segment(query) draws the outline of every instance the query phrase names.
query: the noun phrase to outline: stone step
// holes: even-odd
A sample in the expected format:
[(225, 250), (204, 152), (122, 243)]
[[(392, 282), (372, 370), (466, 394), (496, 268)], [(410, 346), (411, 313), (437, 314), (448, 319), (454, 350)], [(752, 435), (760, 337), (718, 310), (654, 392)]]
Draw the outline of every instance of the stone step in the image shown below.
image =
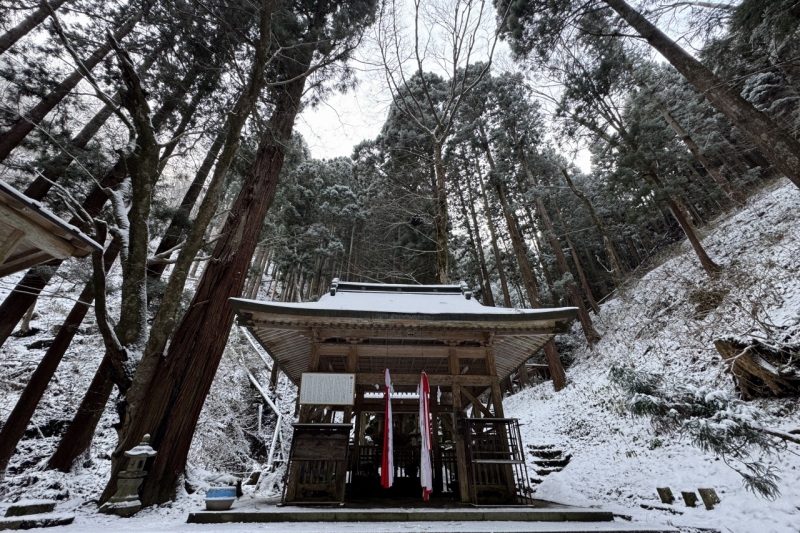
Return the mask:
[(555, 445), (553, 444), (538, 444), (540, 445), (529, 444), (528, 447), (529, 450), (534, 451), (555, 450)]
[(0, 518), (0, 530), (13, 530), (41, 528), (69, 525), (74, 521), (74, 515), (64, 514), (51, 514), (33, 514), (29, 515)]
[(336, 508), (325, 509), (289, 506), (254, 510), (247, 509), (223, 511), (202, 511), (190, 513), (188, 523), (217, 523), (240, 522), (250, 523), (325, 522), (444, 522), (451, 521), (470, 522), (493, 521), (539, 522), (612, 522), (613, 514), (607, 511), (563, 506), (543, 508), (525, 507), (477, 507), (434, 509), (419, 508), (409, 509), (358, 509)]
[(564, 469), (560, 467), (555, 467), (553, 468), (542, 468), (534, 470), (537, 475), (540, 476), (546, 476), (552, 473), (555, 473), (560, 472)]
[(563, 455), (563, 451), (559, 450), (540, 450), (536, 451), (530, 450), (530, 454), (536, 458), (545, 459), (558, 459)]
[(5, 517), (16, 517), (48, 513), (52, 512), (55, 509), (56, 501), (43, 499), (31, 499), (27, 500), (22, 500), (11, 505), (7, 509), (5, 513)]
[[(679, 533), (678, 529), (672, 527), (649, 524), (636, 524), (625, 522), (556, 522), (504, 521), (470, 522), (453, 521), (432, 523), (424, 522), (409, 522), (402, 525), (402, 530), (421, 531), (428, 533), (623, 533)], [(371, 522), (362, 524), (356, 523), (341, 524), (327, 523), (323, 526), (325, 533), (396, 533), (399, 529), (397, 522)], [(318, 522), (295, 522), (293, 523), (283, 523), (279, 526), (282, 533), (307, 533), (311, 531), (320, 531), (321, 527)], [(212, 522), (218, 525), (220, 533), (228, 530), (221, 522)], [(191, 521), (191, 514), (189, 523), (202, 523)]]
[(536, 459), (533, 461), (537, 466), (545, 468), (557, 468), (555, 467), (563, 468), (567, 466), (571, 460), (571, 456), (566, 456), (559, 459)]

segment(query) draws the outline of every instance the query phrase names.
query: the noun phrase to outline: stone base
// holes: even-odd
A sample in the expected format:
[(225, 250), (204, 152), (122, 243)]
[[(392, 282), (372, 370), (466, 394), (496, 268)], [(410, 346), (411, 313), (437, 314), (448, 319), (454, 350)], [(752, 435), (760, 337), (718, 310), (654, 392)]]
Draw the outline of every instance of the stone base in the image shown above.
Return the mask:
[(122, 517), (130, 517), (139, 511), (142, 507), (141, 502), (138, 500), (126, 501), (110, 501), (102, 505), (99, 510), (100, 513), (116, 515)]

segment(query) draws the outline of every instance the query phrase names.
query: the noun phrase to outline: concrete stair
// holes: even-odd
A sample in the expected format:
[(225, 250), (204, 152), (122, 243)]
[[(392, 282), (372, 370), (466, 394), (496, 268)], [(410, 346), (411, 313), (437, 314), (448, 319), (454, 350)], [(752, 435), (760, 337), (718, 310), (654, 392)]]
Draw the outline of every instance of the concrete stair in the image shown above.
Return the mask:
[(0, 518), (0, 530), (13, 530), (28, 529), (59, 526), (71, 524), (74, 520), (74, 515), (54, 513), (56, 502), (49, 500), (24, 500), (11, 505), (7, 507), (3, 518)]

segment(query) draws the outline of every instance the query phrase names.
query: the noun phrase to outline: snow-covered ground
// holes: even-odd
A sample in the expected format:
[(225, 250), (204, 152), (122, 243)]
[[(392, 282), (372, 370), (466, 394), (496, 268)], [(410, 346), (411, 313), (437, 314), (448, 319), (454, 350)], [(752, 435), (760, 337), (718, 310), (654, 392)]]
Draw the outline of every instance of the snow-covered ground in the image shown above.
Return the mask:
[[(525, 444), (553, 444), (573, 454), (567, 469), (546, 477), (534, 496), (568, 504), (603, 507), (640, 523), (673, 524), (688, 532), (702, 528), (739, 533), (800, 532), (800, 447), (793, 445), (768, 459), (780, 470), (780, 497), (771, 502), (744, 490), (740, 476), (715, 457), (704, 453), (677, 438), (656, 435), (646, 420), (626, 415), (622, 394), (609, 383), (608, 372), (613, 363), (664, 374), (667, 381), (733, 391), (733, 383), (712, 343), (720, 336), (764, 337), (769, 323), (800, 331), (800, 191), (783, 181), (751, 199), (745, 209), (707, 230), (704, 244), (714, 260), (726, 267), (719, 279), (712, 282), (703, 274), (687, 244), (627, 287), (625, 294), (604, 304), (601, 315), (594, 320), (604, 339), (592, 350), (581, 346), (580, 333), (572, 333), (572, 344), (579, 346), (566, 389), (556, 394), (548, 382), (506, 398), (506, 415), (521, 418)], [(104, 484), (115, 439), (111, 405), (104, 416), (90, 454), (74, 473), (66, 474), (41, 470), (58, 441), (58, 423), (71, 418), (101, 357), (101, 340), (89, 319), (66, 356), (34, 419), (36, 430), (22, 441), (3, 485), (0, 501), (9, 502), (22, 498), (52, 498), (60, 500), (58, 511), (77, 514), (70, 531), (213, 531), (221, 527), (184, 524), (188, 513), (202, 508), (202, 493), (183, 494), (172, 504), (144, 510), (129, 521), (96, 514), (96, 499)], [(199, 479), (223, 463), (228, 471), (249, 469), (243, 439), (258, 432), (251, 412), (225, 410), (224, 406), (238, 403), (251, 406), (257, 399), (247, 383), (248, 358), (257, 357), (235, 333), (213, 388), (220, 402), (208, 401), (191, 455)], [(43, 351), (25, 346), (48, 336), (51, 327), (59, 324), (73, 303), (67, 296), (79, 293), (82, 283), (63, 280), (37, 306), (38, 316), (31, 325), (42, 329), (40, 336), (9, 340), (0, 351), (0, 419), (5, 419)], [(713, 511), (674, 504), (675, 514), (640, 506), (657, 504), (655, 487), (670, 486), (679, 499), (679, 491), (711, 486), (722, 500)], [(800, 429), (800, 413), (794, 400), (757, 401), (767, 417), (762, 423), (773, 429)], [(727, 294), (718, 308), (705, 316), (698, 316), (694, 295), (711, 290)], [(227, 531), (287, 530), (281, 525), (225, 526)], [(17, 279), (0, 279), (0, 298), (4, 298)], [(276, 493), (275, 476), (262, 486), (261, 496)], [(262, 434), (269, 433), (269, 419), (265, 417)], [(291, 398), (281, 408), (291, 412)], [(265, 374), (255, 376), (265, 384)], [(202, 480), (191, 480), (202, 489)]]
[[(686, 242), (673, 257), (628, 286), (625, 295), (605, 303), (594, 324), (604, 337), (594, 350), (582, 347), (568, 373), (569, 387), (556, 394), (548, 382), (509, 397), (504, 403), (506, 415), (521, 419), (525, 444), (553, 444), (572, 454), (572, 461), (563, 471), (546, 476), (536, 492), (538, 498), (577, 505), (600, 506), (640, 521), (708, 528), (739, 533), (797, 533), (800, 529), (800, 446), (792, 445), (766, 459), (779, 469), (781, 496), (771, 502), (744, 489), (741, 477), (718, 458), (674, 437), (657, 436), (647, 420), (626, 415), (622, 395), (609, 381), (609, 368), (616, 364), (665, 375), (665, 381), (733, 391), (733, 382), (712, 342), (722, 336), (765, 338), (765, 327), (787, 326), (797, 340), (800, 335), (800, 190), (784, 181), (751, 199), (746, 208), (708, 231), (703, 243), (711, 257), (725, 268), (719, 280), (708, 280)], [(800, 412), (794, 399), (755, 402), (765, 413), (764, 425), (772, 429), (800, 429)], [(722, 502), (712, 511), (684, 506), (679, 491), (692, 491), (702, 487), (715, 488)], [(692, 294), (712, 289), (728, 291), (721, 305), (705, 317), (698, 318)], [(660, 505), (655, 487), (670, 487), (678, 500), (672, 507), (676, 513), (641, 508), (641, 504)]]

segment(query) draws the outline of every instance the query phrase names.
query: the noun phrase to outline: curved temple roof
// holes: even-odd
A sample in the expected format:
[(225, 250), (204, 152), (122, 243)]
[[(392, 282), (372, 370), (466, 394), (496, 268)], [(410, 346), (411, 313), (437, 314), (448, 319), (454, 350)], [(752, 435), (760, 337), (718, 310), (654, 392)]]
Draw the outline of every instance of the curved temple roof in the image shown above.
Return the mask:
[[(395, 359), (409, 371), (414, 370), (404, 356), (425, 358), (430, 369), (437, 358), (444, 359), (445, 374), (447, 346), (472, 346), (472, 351), (489, 344), (493, 345), (498, 377), (502, 379), (511, 373), (558, 333), (565, 332), (578, 313), (576, 308), (518, 309), (487, 307), (475, 300), (466, 285), (408, 285), (340, 282), (335, 279), (330, 291), (316, 302), (296, 303), (268, 302), (234, 298), (229, 299), (240, 324), (249, 329), (294, 383), (299, 383), (302, 372), (308, 371), (313, 338), (323, 346), (323, 352), (334, 359), (348, 343), (357, 340), (359, 347), (359, 372), (373, 373), (382, 370), (379, 366)], [(371, 368), (367, 362), (372, 359), (380, 359)]]

